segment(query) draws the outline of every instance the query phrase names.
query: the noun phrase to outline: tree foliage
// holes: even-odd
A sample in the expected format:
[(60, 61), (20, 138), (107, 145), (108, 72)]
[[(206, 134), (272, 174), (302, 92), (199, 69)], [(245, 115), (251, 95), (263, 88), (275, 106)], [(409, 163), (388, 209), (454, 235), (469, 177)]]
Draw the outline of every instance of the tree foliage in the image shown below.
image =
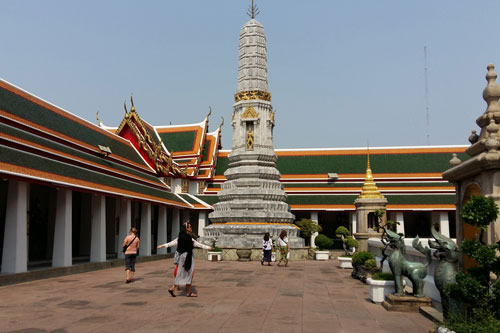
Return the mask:
[(478, 329), (486, 327), (490, 328), (495, 327), (496, 330), (488, 332), (498, 332), (500, 325), (500, 281), (498, 277), (500, 273), (500, 257), (497, 256), (500, 245), (500, 241), (490, 245), (484, 244), (482, 235), (487, 229), (490, 223), (496, 220), (498, 213), (498, 207), (492, 199), (481, 196), (471, 198), (464, 206), (460, 214), (465, 223), (481, 228), (481, 234), (476, 240), (464, 240), (461, 245), (462, 252), (476, 261), (476, 265), (467, 269), (465, 273), (458, 273), (454, 284), (448, 284), (445, 289), (446, 293), (452, 297), (464, 303), (463, 313), (450, 319), (447, 326), (461, 332), (486, 332)]
[(317, 232), (321, 232), (322, 228), (319, 224), (314, 221), (310, 219), (301, 219), (300, 221), (296, 221), (295, 223), (299, 228), (301, 233), (301, 237), (303, 237), (306, 241), (306, 243), (309, 243), (309, 240), (312, 235)]
[(333, 240), (325, 235), (323, 234), (319, 234), (315, 239), (315, 243), (320, 250), (326, 250), (331, 248), (333, 244)]
[(461, 217), (466, 223), (477, 227), (485, 232), (491, 222), (496, 220), (499, 212), (496, 204), (493, 199), (482, 196), (473, 196), (463, 207), (461, 211)]

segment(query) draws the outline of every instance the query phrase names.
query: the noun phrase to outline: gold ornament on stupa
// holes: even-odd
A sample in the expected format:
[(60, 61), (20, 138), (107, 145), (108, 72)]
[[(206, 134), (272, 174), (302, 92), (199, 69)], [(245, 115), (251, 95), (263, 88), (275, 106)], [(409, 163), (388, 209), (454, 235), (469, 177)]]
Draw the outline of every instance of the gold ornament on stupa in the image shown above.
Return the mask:
[(367, 166), (364, 185), (363, 186), (361, 194), (357, 197), (360, 199), (380, 199), (385, 197), (380, 193), (380, 192), (377, 187), (373, 177), (371, 168), (370, 167), (370, 156), (368, 153), (367, 160)]

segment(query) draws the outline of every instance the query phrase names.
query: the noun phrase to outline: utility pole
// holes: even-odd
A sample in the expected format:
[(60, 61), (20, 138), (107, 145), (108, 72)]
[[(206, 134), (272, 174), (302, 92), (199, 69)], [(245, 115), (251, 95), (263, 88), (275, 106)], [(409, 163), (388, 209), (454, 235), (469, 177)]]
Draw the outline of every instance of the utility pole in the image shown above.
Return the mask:
[(429, 106), (428, 89), (428, 76), (427, 57), (427, 53), (426, 46), (424, 46), (424, 66), (425, 86), (425, 98), (426, 118), (426, 144), (430, 146), (430, 110)]

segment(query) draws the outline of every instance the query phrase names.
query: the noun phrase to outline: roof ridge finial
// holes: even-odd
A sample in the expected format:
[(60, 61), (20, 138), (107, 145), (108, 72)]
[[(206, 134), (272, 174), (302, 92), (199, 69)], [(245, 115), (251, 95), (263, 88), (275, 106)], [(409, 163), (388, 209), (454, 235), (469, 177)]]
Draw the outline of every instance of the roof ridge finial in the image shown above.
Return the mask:
[(252, 0), (252, 3), (247, 12), (247, 16), (248, 15), (253, 19), (260, 13), (259, 9), (254, 5), (254, 1)]

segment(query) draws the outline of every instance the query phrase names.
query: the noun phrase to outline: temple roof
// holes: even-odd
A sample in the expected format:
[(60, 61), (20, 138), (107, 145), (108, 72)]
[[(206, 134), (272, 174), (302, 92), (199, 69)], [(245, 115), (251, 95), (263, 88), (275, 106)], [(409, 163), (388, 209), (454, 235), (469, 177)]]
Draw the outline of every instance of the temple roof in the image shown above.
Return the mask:
[(138, 152), (130, 141), (107, 131), (31, 94), (24, 91), (0, 79), (0, 174), (7, 178), (13, 177), (41, 183), (51, 186), (60, 186), (94, 192), (191, 208), (175, 194), (169, 193), (170, 188), (157, 177), (156, 173)]
[[(288, 196), (287, 202), (291, 205), (292, 210), (310, 209), (325, 210), (355, 210), (354, 203), (357, 196), (361, 194), (366, 178), (366, 157), (368, 152), (366, 148), (334, 148), (330, 149), (276, 149), (277, 167), (281, 174), (281, 181)], [(370, 148), (371, 165), (377, 166), (372, 176), (380, 192), (388, 201), (387, 208), (405, 210), (432, 209), (455, 210), (455, 186), (442, 178), (442, 172), (449, 168), (448, 161), (454, 152), (463, 159), (467, 159), (465, 152), (466, 146), (437, 146), (435, 147), (392, 147)], [(220, 185), (225, 182), (224, 172), (227, 168), (229, 151), (219, 151), (215, 180), (208, 183), (205, 193), (215, 195), (220, 191)]]

